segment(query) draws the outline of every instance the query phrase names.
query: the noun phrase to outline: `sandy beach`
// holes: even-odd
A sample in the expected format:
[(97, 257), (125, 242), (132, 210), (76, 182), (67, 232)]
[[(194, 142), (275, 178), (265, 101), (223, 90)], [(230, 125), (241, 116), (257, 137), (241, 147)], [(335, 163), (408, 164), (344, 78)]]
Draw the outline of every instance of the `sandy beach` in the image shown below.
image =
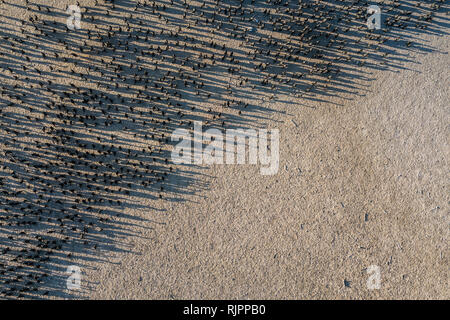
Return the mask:
[[(449, 148), (448, 1), (389, 1), (381, 3), (384, 29), (368, 33), (365, 27), (367, 2), (311, 1), (296, 2), (286, 1), (286, 5), (272, 3), (189, 1), (78, 1), (82, 12), (80, 29), (67, 30), (67, 8), (72, 1), (5, 1), (1, 3), (0, 65), (1, 69), (0, 164), (0, 298), (15, 299), (448, 299)], [(275, 175), (261, 175), (261, 164), (175, 164), (170, 156), (175, 144), (170, 138), (176, 129), (192, 130), (194, 121), (202, 122), (205, 129), (279, 129), (279, 164)], [(67, 287), (69, 265), (80, 268), (80, 289)], [(379, 274), (376, 288), (370, 288), (369, 281), (375, 268)]]
[[(316, 104), (316, 108), (292, 108), (292, 103), (271, 103), (270, 108), (280, 112), (280, 116), (267, 125), (281, 128), (281, 160), (279, 173), (272, 177), (264, 177), (252, 166), (218, 166), (199, 170), (208, 183), (209, 189), (188, 197), (186, 202), (171, 204), (161, 203), (160, 212), (152, 214), (142, 210), (142, 215), (155, 221), (153, 229), (141, 238), (131, 238), (126, 244), (136, 252), (121, 254), (89, 273), (88, 278), (98, 285), (90, 297), (104, 299), (360, 299), (448, 299), (448, 264), (446, 252), (448, 237), (448, 85), (448, 57), (448, 38), (428, 38), (438, 52), (414, 57), (415, 64), (405, 65), (406, 71), (379, 73), (362, 97), (339, 100), (341, 107), (326, 103)], [(368, 290), (366, 284), (368, 277), (366, 270), (371, 265), (379, 265), (382, 271), (382, 286), (380, 290)], [(345, 279), (350, 282), (350, 289), (344, 285)]]

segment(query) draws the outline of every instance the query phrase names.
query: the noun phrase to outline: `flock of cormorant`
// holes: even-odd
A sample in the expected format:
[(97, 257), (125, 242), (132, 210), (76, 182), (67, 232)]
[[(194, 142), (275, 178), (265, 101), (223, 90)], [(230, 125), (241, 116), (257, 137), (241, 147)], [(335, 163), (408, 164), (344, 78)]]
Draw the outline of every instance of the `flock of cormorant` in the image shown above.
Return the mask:
[[(375, 2), (382, 10), (382, 29), (369, 31), (366, 24), (368, 18), (367, 7), (374, 2), (363, 0), (135, 0), (115, 0), (73, 1), (82, 10), (81, 29), (68, 30), (66, 8), (54, 8), (43, 1), (23, 0), (0, 0), (0, 80), (0, 297), (6, 299), (61, 297), (66, 295), (64, 271), (74, 260), (95, 259), (100, 249), (107, 251), (118, 250), (114, 238), (128, 222), (124, 207), (136, 205), (129, 199), (142, 197), (156, 201), (169, 201), (185, 192), (177, 181), (195, 182), (188, 169), (173, 165), (170, 159), (170, 134), (178, 127), (191, 128), (195, 119), (218, 128), (249, 125), (260, 117), (270, 117), (270, 110), (255, 106), (255, 97), (276, 101), (278, 94), (312, 102), (357, 89), (357, 83), (368, 76), (361, 70), (401, 68), (405, 50), (426, 51), (433, 50), (420, 42), (420, 33), (445, 33), (445, 19), (436, 20), (435, 16), (447, 8), (447, 1), (384, 0)], [(4, 16), (8, 12), (21, 12), (20, 16)]]

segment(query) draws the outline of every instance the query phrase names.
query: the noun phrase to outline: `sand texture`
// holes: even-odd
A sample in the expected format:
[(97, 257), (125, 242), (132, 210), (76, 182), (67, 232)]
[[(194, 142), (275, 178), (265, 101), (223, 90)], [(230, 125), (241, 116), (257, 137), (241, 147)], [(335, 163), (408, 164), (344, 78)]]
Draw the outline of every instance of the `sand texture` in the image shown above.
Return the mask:
[[(67, 30), (67, 7), (77, 1), (38, 0), (34, 1), (5, 0), (0, 2), (0, 299), (446, 299), (450, 299), (448, 260), (449, 222), (449, 72), (448, 1), (375, 1), (383, 10), (383, 30), (367, 31), (367, 1), (242, 1), (182, 1), (80, 0), (81, 29)], [(170, 157), (174, 144), (169, 138), (176, 128), (192, 129), (194, 121), (201, 121), (205, 128), (279, 129), (279, 171), (273, 175), (261, 175), (259, 164), (174, 164)], [(68, 289), (68, 265), (81, 269), (81, 289)], [(376, 265), (380, 268), (381, 288), (368, 289), (368, 267)]]

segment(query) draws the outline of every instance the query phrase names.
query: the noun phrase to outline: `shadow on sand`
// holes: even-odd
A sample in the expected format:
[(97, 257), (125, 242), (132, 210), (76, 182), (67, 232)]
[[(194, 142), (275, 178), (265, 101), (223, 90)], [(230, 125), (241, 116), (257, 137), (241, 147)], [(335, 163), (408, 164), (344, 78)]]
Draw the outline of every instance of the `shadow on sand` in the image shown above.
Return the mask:
[[(269, 118), (275, 110), (255, 104), (256, 99), (270, 101), (284, 95), (303, 99), (303, 105), (292, 104), (292, 108), (305, 107), (344, 94), (364, 94), (365, 86), (371, 79), (370, 70), (402, 71), (410, 52), (433, 52), (433, 48), (420, 40), (422, 33), (447, 36), (448, 20), (440, 13), (448, 11), (447, 1), (385, 1), (381, 4), (383, 29), (371, 31), (366, 27), (368, 1), (291, 1), (285, 0), (251, 1), (169, 1), (128, 0), (96, 1), (96, 6), (81, 4), (82, 29), (70, 31), (66, 25), (66, 8), (54, 8), (41, 1), (4, 0), (0, 4), (0, 155), (0, 298), (72, 298), (66, 289), (66, 268), (74, 262), (104, 261), (98, 252), (133, 251), (120, 242), (125, 237), (139, 237), (139, 229), (148, 227), (153, 222), (132, 214), (133, 210), (153, 211), (153, 201), (182, 201), (184, 196), (207, 188), (197, 170), (188, 165), (173, 165), (170, 158), (171, 146), (170, 135), (177, 127), (191, 129), (195, 120), (216, 128), (245, 128), (257, 126), (260, 119)], [(77, 297), (87, 296), (92, 288), (88, 285)], [(20, 16), (9, 16), (7, 12), (20, 12)]]

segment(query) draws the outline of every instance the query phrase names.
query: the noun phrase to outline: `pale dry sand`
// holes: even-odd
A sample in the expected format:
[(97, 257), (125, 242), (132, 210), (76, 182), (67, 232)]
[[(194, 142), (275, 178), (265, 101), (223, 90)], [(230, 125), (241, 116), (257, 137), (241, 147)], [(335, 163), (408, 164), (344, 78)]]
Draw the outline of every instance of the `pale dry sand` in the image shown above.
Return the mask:
[[(55, 265), (55, 274), (60, 274), (54, 285), (62, 294), (51, 298), (132, 299), (410, 299), (449, 299), (448, 240), (449, 79), (448, 37), (420, 34), (420, 42), (435, 50), (427, 54), (406, 50), (395, 71), (354, 70), (354, 78), (340, 79), (340, 88), (349, 91), (317, 101), (293, 97), (282, 92), (271, 101), (267, 92), (253, 92), (248, 85), (245, 100), (261, 109), (248, 114), (251, 123), (243, 122), (243, 126), (275, 128), (280, 130), (280, 164), (278, 175), (261, 176), (257, 165), (224, 165), (175, 168), (182, 174), (171, 177), (170, 184), (183, 191), (181, 195), (168, 192), (168, 199), (158, 200), (130, 195), (123, 210), (124, 217), (117, 218), (119, 228), (104, 237), (123, 252), (98, 247), (95, 257), (80, 255), (59, 264), (80, 266), (83, 274), (81, 292), (66, 290), (63, 267)], [(366, 267), (381, 266), (381, 290), (368, 290)], [(72, 1), (40, 1), (63, 11)], [(216, 74), (216, 83), (237, 82), (235, 78), (226, 74)], [(121, 132), (118, 137), (136, 147), (131, 133)], [(20, 8), (12, 7), (4, 14), (13, 17), (23, 14)], [(81, 6), (93, 6), (94, 1), (82, 0)], [(227, 46), (237, 48), (240, 42), (229, 42)], [(58, 22), (63, 23), (66, 17), (60, 14)], [(361, 75), (374, 80), (362, 82)], [(61, 77), (60, 82), (67, 85), (70, 81)], [(230, 98), (223, 89), (223, 100)], [(206, 108), (217, 108), (213, 101)]]
[[(280, 169), (276, 176), (261, 176), (255, 166), (225, 165), (202, 169), (209, 187), (179, 203), (160, 202), (161, 212), (141, 211), (142, 215), (158, 222), (152, 230), (127, 240), (134, 253), (121, 254), (87, 272), (86, 279), (95, 284), (88, 297), (96, 299), (403, 299), (449, 299), (448, 239), (449, 79), (448, 37), (426, 37), (429, 44), (438, 50), (432, 54), (411, 56), (414, 62), (405, 64), (406, 69), (400, 72), (376, 72), (374, 81), (364, 91), (364, 95), (347, 100), (337, 100), (338, 106), (331, 103), (316, 103), (313, 108), (302, 107), (302, 101), (289, 99), (286, 103), (270, 102), (269, 107), (281, 112), (267, 123), (268, 128), (280, 128)], [(371, 265), (381, 266), (381, 290), (368, 290), (366, 268)], [(351, 282), (349, 287), (345, 287), (344, 280)]]

